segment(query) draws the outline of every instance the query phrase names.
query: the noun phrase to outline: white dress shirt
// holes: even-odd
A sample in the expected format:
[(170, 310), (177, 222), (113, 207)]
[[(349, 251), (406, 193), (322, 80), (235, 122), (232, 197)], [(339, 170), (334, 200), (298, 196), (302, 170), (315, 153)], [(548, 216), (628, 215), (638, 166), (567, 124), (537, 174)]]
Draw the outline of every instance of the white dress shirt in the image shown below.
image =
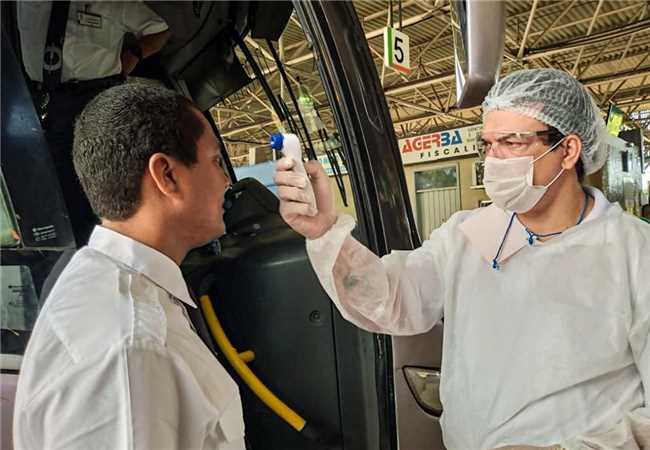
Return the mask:
[(346, 320), (372, 332), (406, 335), (427, 332), (445, 315), (440, 393), (444, 409), (441, 421), (445, 445), (448, 450), (484, 450), (510, 445), (530, 445), (542, 447), (559, 444), (568, 450), (634, 450), (650, 448), (650, 226), (623, 212), (618, 204), (611, 204), (597, 189), (590, 189), (596, 204), (584, 222), (547, 241), (530, 244), (523, 225), (514, 220), (499, 258), (499, 270), (491, 268), (512, 215), (494, 206), (456, 213), (415, 251), (394, 251), (380, 259), (349, 235), (355, 224), (350, 216), (340, 216), (336, 225), (321, 238), (307, 241), (308, 256), (323, 286)]
[(94, 231), (88, 245), (76, 253), (57, 281), (38, 318), (24, 356), (17, 389), (14, 425), (14, 437), (16, 450), (95, 449), (117, 450), (126, 449), (184, 449), (245, 450), (243, 416), (238, 386), (192, 329), (182, 303), (194, 308), (179, 267), (162, 253), (99, 225)]
[[(125, 33), (129, 32), (139, 37), (159, 33), (168, 29), (167, 23), (141, 1), (123, 1), (119, 2), (99, 1), (88, 2), (72, 1), (70, 4), (63, 48), (63, 62), (61, 81), (97, 79), (119, 74), (122, 70), (120, 57)], [(29, 77), (34, 81), (42, 81), (44, 51), (50, 20), (52, 1), (18, 1), (17, 6), (17, 15), (24, 66)]]

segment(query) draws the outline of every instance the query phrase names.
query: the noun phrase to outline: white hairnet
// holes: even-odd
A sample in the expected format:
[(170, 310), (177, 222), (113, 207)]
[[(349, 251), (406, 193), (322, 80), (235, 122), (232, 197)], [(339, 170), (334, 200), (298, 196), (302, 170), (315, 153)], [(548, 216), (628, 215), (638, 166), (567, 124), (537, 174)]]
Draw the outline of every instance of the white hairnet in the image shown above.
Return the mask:
[(535, 119), (555, 128), (565, 135), (574, 134), (580, 137), (583, 145), (581, 157), (586, 174), (591, 174), (601, 169), (607, 158), (607, 130), (599, 109), (586, 88), (568, 73), (553, 69), (532, 69), (515, 72), (498, 81), (490, 90), (483, 103), (483, 116), (494, 110), (509, 110)]

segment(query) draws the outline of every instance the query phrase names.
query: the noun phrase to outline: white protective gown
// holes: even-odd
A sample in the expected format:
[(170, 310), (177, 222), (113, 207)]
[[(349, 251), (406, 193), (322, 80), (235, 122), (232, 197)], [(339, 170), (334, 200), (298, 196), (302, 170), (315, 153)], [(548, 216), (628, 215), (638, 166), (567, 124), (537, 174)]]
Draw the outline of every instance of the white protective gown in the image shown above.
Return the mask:
[(524, 227), (515, 219), (501, 254), (497, 271), (491, 265), (511, 216), (495, 206), (456, 213), (415, 251), (394, 251), (380, 259), (349, 235), (356, 224), (350, 216), (340, 216), (336, 225), (321, 238), (307, 242), (308, 256), (324, 288), (345, 318), (367, 331), (399, 335), (424, 333), (445, 316), (441, 392), (444, 411), (441, 421), (445, 444), (448, 450), (490, 449), (506, 445), (563, 446), (568, 450), (607, 449), (650, 449), (650, 226), (608, 202), (600, 191), (589, 189), (595, 200), (594, 208), (583, 223), (546, 242), (529, 245)]

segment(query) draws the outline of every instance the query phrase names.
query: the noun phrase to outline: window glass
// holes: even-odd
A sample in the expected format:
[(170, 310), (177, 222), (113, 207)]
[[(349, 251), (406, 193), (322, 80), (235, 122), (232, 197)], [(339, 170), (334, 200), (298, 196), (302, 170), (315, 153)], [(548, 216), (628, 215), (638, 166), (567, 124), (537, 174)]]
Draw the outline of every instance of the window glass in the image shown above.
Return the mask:
[(438, 168), (426, 171), (415, 173), (415, 183), (417, 191), (455, 187), (459, 186), (458, 185), (457, 167), (453, 166), (448, 167)]

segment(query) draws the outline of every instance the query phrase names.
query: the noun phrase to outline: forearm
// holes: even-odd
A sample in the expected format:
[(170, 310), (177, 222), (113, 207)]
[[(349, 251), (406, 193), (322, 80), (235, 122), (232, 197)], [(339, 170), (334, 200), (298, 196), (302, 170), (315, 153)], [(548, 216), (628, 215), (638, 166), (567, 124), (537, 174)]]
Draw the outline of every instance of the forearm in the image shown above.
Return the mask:
[(170, 38), (171, 34), (169, 30), (165, 30), (165, 31), (158, 33), (147, 35), (142, 36), (138, 41), (142, 50), (142, 57), (146, 58), (156, 53), (162, 49), (168, 40)]
[(432, 327), (442, 316), (441, 287), (430, 254), (426, 249), (396, 252), (380, 258), (352, 237), (349, 232), (354, 228), (354, 220), (348, 216), (341, 216), (333, 228), (321, 238), (307, 242), (307, 251), (313, 267), (322, 285), (341, 313), (347, 320), (368, 331), (387, 334), (404, 335), (423, 333)]
[[(359, 312), (366, 300), (364, 295), (359, 296), (349, 291), (341, 281), (347, 277), (350, 271), (349, 263), (351, 258), (351, 254), (363, 251), (363, 246), (349, 235), (354, 227), (354, 220), (348, 216), (339, 216), (333, 227), (325, 235), (313, 240), (307, 239), (306, 244), (307, 253), (313, 268), (321, 284), (328, 295), (337, 307), (345, 319), (368, 331), (379, 332), (379, 327)], [(379, 257), (368, 252), (365, 259), (379, 261)]]

